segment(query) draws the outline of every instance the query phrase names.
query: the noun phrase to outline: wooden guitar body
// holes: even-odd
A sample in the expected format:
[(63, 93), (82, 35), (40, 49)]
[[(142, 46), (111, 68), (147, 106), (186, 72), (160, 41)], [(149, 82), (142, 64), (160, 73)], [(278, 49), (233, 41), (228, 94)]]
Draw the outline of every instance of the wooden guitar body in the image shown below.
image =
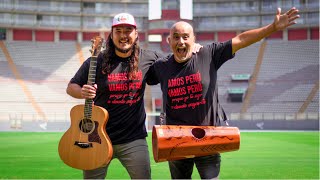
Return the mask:
[(69, 129), (65, 132), (60, 141), (58, 150), (61, 160), (66, 164), (71, 167), (78, 169), (85, 170), (89, 170), (98, 168), (108, 164), (112, 158), (113, 153), (112, 144), (109, 138), (106, 133), (105, 129), (107, 122), (109, 116), (107, 111), (103, 108), (98, 106), (92, 106), (92, 115), (90, 119), (84, 117), (83, 113), (86, 105), (77, 105), (72, 108), (70, 112), (71, 120), (71, 125)]

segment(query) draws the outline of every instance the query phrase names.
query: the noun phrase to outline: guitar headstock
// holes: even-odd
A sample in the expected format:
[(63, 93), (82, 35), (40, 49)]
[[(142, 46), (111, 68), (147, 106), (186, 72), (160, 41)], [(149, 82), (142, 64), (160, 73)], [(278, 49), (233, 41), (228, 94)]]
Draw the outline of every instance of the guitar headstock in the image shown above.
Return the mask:
[(92, 43), (90, 51), (91, 52), (91, 56), (98, 56), (98, 55), (101, 51), (101, 50), (103, 43), (104, 39), (103, 38), (99, 36), (96, 36), (92, 39), (91, 40)]

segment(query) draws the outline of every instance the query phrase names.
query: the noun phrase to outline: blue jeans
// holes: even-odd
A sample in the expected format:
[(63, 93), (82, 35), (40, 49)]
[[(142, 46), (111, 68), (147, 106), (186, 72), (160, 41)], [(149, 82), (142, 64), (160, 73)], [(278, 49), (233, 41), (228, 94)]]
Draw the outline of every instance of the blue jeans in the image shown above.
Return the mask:
[(218, 179), (220, 171), (220, 167), (221, 159), (220, 153), (215, 155), (205, 156), (179, 160), (173, 161), (169, 161), (169, 166), (172, 180), (173, 179), (191, 179), (194, 163), (200, 175), (201, 179)]
[[(132, 180), (133, 179), (151, 179), (151, 174), (150, 161), (148, 147), (146, 140), (147, 139), (141, 139), (128, 143), (116, 145), (113, 145), (113, 158), (118, 158), (121, 163), (126, 169)], [(110, 162), (107, 166), (92, 170), (85, 170), (83, 171), (83, 175), (84, 179), (104, 179), (107, 175), (107, 173), (108, 167), (111, 162), (110, 160)]]

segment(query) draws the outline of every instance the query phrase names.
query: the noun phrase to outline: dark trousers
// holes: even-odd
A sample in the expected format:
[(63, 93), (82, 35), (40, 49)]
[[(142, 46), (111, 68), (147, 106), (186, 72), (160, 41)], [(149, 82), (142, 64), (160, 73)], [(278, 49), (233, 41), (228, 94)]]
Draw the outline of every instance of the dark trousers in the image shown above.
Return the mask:
[[(151, 174), (149, 154), (148, 147), (146, 140), (147, 139), (140, 139), (129, 143), (117, 145), (113, 145), (113, 152), (114, 150), (113, 158), (118, 158), (121, 163), (126, 169), (131, 179), (151, 179)], [(105, 179), (110, 162), (107, 166), (92, 170), (87, 170), (83, 171), (83, 175), (84, 179)]]
[(201, 179), (218, 179), (220, 170), (221, 157), (219, 153), (215, 155), (205, 156), (179, 160), (173, 161), (169, 161), (169, 166), (172, 180), (173, 179), (191, 179), (194, 163), (200, 175)]

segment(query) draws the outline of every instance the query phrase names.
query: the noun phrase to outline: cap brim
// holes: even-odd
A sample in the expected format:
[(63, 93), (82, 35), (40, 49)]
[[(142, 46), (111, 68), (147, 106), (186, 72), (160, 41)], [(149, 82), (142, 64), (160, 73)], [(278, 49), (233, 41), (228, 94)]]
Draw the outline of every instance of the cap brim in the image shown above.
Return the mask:
[(119, 23), (121, 24), (112, 25), (112, 27), (114, 27), (122, 25), (132, 26), (136, 28), (136, 25), (129, 24), (125, 23)]

